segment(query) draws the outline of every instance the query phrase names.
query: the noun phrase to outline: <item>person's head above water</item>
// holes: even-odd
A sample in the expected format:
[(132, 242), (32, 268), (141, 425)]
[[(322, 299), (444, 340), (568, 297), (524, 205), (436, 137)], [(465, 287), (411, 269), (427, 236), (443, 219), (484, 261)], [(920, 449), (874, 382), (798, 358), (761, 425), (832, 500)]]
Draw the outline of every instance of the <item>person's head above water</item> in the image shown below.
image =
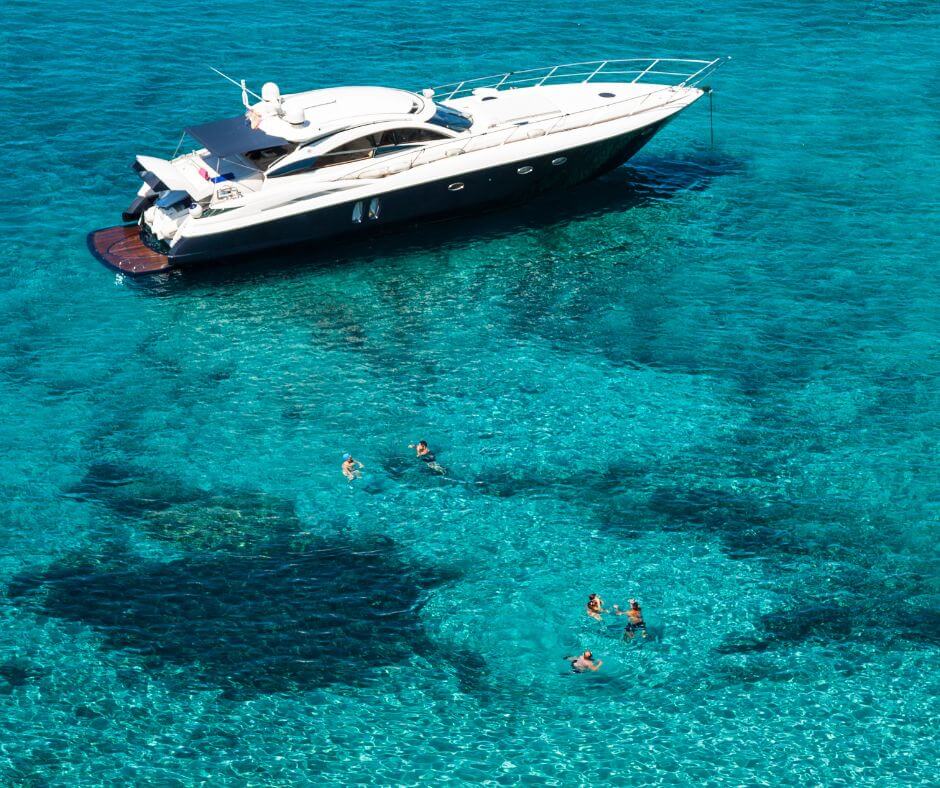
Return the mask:
[(426, 448), (428, 444), (425, 440), (419, 440), (417, 444), (418, 449), (419, 448)]
[(629, 599), (629, 604), (632, 609), (639, 609), (639, 605), (636, 599)]
[(591, 651), (586, 649), (583, 653), (582, 658), (586, 660), (591, 660), (593, 659), (593, 655)]
[(352, 459), (352, 455), (348, 453), (344, 453), (342, 457), (343, 462), (346, 462)]

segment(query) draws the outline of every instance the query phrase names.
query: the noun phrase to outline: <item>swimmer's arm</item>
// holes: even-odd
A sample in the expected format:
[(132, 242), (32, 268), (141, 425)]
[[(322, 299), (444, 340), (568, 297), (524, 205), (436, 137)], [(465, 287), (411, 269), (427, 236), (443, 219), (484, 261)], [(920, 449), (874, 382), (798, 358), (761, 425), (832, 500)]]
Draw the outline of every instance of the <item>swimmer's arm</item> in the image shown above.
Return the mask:
[(590, 666), (591, 671), (596, 671), (600, 668), (602, 664), (602, 660), (598, 660)]

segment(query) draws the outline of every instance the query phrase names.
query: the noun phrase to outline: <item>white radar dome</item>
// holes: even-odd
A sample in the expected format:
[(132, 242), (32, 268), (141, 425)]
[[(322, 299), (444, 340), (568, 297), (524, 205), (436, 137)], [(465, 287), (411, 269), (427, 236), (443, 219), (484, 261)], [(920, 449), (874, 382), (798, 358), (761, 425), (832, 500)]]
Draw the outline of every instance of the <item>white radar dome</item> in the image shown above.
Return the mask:
[(287, 104), (284, 113), (284, 119), (292, 125), (303, 125), (306, 120), (303, 106)]
[(264, 101), (270, 102), (276, 104), (280, 102), (281, 96), (279, 88), (277, 84), (272, 82), (268, 82), (263, 85), (261, 94)]

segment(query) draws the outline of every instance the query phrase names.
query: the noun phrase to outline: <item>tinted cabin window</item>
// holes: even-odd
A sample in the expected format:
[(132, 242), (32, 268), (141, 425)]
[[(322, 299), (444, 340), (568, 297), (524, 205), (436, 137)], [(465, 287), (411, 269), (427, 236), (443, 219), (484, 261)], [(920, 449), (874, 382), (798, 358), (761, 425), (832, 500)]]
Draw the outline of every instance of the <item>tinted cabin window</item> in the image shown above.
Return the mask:
[(296, 161), (272, 173), (269, 177), (279, 177), (291, 174), (310, 172), (321, 168), (350, 162), (396, 152), (407, 146), (442, 140), (451, 138), (446, 134), (429, 129), (417, 128), (402, 128), (371, 135), (351, 141), (319, 156)]
[(380, 146), (395, 145), (403, 145), (427, 142), (450, 138), (446, 134), (428, 129), (418, 128), (404, 128), (384, 132), (381, 137)]
[(406, 146), (426, 143), (450, 138), (447, 134), (427, 129), (417, 128), (404, 128), (386, 131), (382, 133), (377, 150), (376, 155), (394, 152)]
[(269, 177), (276, 177), (309, 172), (322, 168), (358, 160), (363, 160), (374, 156), (377, 142), (377, 135), (368, 135), (368, 136), (354, 140), (317, 156), (296, 161), (272, 173)]
[(340, 146), (318, 157), (318, 167), (329, 166), (373, 157), (378, 140), (375, 138), (379, 135), (368, 135)]

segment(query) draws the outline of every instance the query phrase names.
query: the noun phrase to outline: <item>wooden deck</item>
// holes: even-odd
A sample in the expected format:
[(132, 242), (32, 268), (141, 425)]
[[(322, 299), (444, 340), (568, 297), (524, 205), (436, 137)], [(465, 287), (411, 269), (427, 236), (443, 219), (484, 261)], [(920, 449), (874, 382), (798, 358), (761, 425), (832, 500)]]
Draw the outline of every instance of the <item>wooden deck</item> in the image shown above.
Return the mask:
[(87, 236), (88, 248), (96, 258), (107, 265), (123, 272), (134, 275), (150, 274), (166, 270), (171, 267), (167, 256), (155, 251), (144, 244), (140, 236), (140, 228), (136, 225), (120, 225), (94, 231)]

